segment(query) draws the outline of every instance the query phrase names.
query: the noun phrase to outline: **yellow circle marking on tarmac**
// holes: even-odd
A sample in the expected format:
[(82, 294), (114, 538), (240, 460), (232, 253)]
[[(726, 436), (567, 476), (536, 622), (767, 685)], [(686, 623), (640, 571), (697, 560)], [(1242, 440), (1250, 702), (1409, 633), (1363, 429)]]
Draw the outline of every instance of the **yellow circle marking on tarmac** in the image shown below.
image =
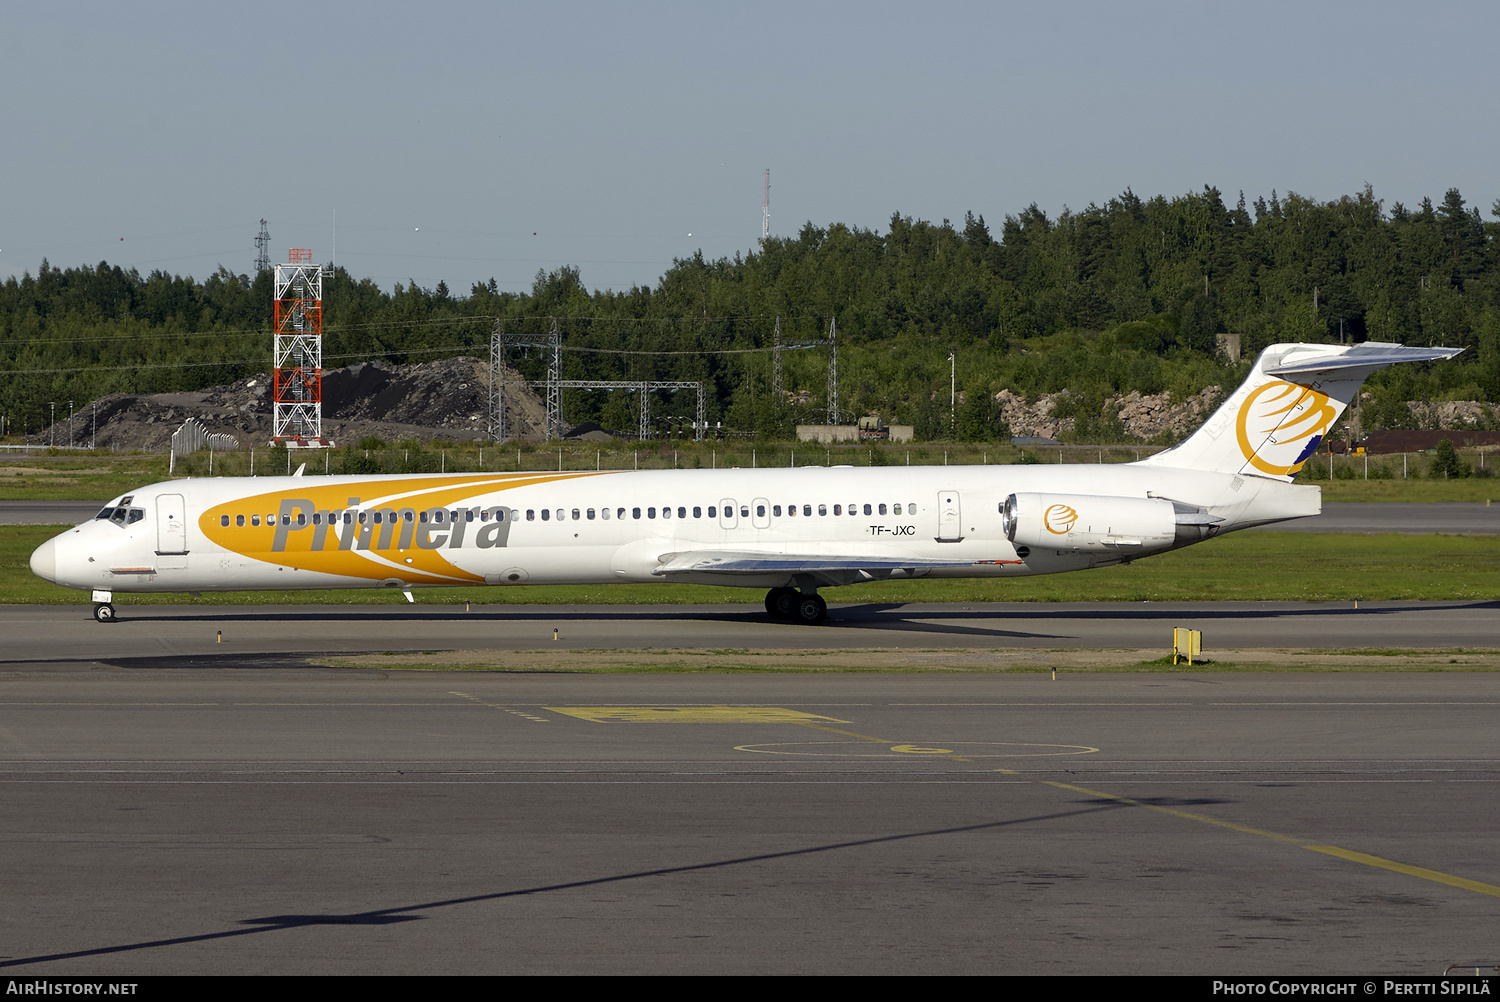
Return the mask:
[(828, 757), (873, 757), (896, 758), (914, 754), (962, 756), (967, 759), (1054, 757), (1097, 753), (1099, 749), (1093, 746), (1006, 742), (951, 742), (942, 747), (916, 744), (878, 745), (857, 741), (827, 741), (823, 742), (770, 743), (736, 746), (734, 750), (761, 754)]

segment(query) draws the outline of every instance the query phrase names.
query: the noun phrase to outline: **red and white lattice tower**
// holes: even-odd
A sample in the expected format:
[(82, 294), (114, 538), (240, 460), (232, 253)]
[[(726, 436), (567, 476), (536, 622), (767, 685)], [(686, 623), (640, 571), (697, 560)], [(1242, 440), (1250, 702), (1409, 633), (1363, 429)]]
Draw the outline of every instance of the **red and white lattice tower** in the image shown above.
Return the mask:
[(293, 447), (312, 448), (332, 446), (322, 435), (321, 412), (322, 307), (322, 267), (312, 263), (311, 249), (294, 248), (289, 251), (289, 262), (275, 267), (273, 320), (275, 337), (273, 386), (274, 416), (273, 442)]

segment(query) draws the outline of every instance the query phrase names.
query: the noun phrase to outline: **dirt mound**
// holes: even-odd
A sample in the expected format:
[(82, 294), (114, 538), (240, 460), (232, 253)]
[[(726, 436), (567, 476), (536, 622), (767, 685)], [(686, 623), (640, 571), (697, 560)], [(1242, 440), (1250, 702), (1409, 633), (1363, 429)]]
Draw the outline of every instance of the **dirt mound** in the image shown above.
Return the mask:
[[(488, 431), (489, 364), (470, 356), (402, 366), (375, 360), (325, 372), (323, 386), (323, 434), (343, 446), (373, 435), (391, 443), (412, 439), (424, 442), (485, 440)], [(71, 444), (127, 451), (165, 451), (172, 433), (190, 416), (199, 419), (209, 432), (232, 433), (243, 447), (268, 444), (274, 428), (270, 373), (262, 373), (224, 385), (193, 392), (146, 395), (113, 394), (80, 407), (71, 425)], [(505, 383), (506, 424), (509, 439), (540, 440), (545, 436), (545, 404), (514, 370), (507, 369)], [(43, 429), (35, 441), (69, 443), (69, 423), (60, 420), (54, 428)]]

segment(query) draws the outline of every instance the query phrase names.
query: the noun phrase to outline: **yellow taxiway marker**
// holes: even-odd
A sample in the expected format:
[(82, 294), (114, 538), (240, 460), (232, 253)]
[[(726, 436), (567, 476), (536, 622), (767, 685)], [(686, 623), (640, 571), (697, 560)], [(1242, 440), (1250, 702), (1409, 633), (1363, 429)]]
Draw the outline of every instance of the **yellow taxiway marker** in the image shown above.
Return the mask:
[(597, 723), (615, 722), (638, 723), (800, 723), (815, 720), (848, 723), (835, 718), (778, 707), (717, 705), (713, 706), (616, 706), (594, 707), (545, 707), (550, 711)]
[(1329, 846), (1303, 845), (1302, 848), (1327, 854), (1350, 861), (1409, 875), (1479, 893), (1500, 897), (1500, 887), (1446, 874), (1441, 872), (1392, 861), (1366, 854)]
[[(1493, 885), (1338, 847), (1307, 844), (1304, 840), (1273, 832), (1227, 822), (1200, 814), (1173, 809), (1103, 792), (1054, 781), (1034, 780), (1044, 785), (1141, 808), (1176, 817), (1271, 839), (1352, 862), (1400, 873), (1478, 893), (1500, 897), (1500, 886)], [(998, 769), (994, 771), (1010, 775), (1023, 776), (1019, 771)]]

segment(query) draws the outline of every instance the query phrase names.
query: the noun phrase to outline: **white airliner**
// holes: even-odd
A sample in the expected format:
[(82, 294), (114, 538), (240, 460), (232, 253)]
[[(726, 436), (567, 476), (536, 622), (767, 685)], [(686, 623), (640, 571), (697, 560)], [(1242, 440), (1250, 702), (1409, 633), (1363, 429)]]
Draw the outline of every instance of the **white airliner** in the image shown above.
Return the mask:
[(30, 558), (33, 573), (60, 585), (92, 591), (96, 621), (113, 620), (113, 593), (394, 587), (411, 597), (413, 586), (636, 582), (688, 582), (768, 589), (765, 609), (774, 617), (816, 624), (827, 616), (821, 587), (895, 578), (1000, 577), (1053, 573), (1108, 565), (1181, 547), (1233, 530), (1320, 513), (1321, 491), (1291, 482), (1370, 373), (1396, 363), (1450, 358), (1462, 350), (1367, 342), (1358, 345), (1280, 344), (1264, 350), (1246, 381), (1187, 441), (1139, 462), (1111, 465), (761, 469), (188, 479), (150, 485), (113, 500), (93, 519), (42, 544)]

